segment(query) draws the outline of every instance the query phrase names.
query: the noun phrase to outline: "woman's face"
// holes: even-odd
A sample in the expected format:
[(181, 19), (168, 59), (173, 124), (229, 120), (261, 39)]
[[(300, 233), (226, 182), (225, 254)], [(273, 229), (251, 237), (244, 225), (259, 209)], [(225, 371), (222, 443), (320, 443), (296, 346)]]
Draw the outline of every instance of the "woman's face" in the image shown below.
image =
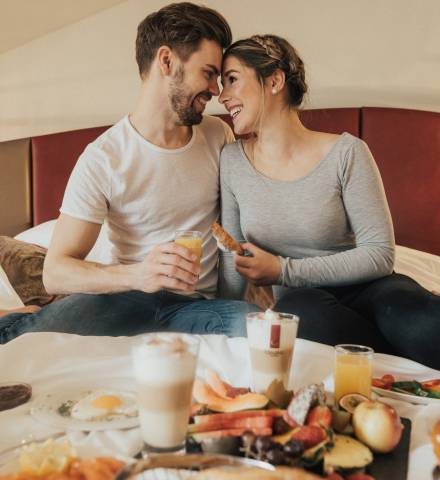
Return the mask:
[(261, 113), (262, 103), (262, 88), (254, 70), (246, 66), (233, 56), (229, 56), (224, 59), (222, 74), (222, 81), (223, 89), (219, 97), (219, 102), (223, 104), (231, 116), (234, 126), (234, 130), (236, 134), (245, 134), (254, 132)]

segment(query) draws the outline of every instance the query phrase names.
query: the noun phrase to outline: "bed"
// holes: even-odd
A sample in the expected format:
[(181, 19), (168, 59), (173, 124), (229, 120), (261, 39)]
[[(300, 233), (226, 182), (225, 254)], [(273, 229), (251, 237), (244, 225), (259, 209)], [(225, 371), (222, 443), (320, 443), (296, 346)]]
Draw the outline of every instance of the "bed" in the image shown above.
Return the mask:
[[(431, 291), (440, 292), (440, 162), (440, 113), (390, 108), (363, 107), (307, 110), (300, 113), (303, 121), (308, 128), (335, 133), (348, 132), (365, 140), (374, 155), (382, 176), (393, 219), (397, 245), (396, 271), (409, 275)], [(20, 240), (47, 248), (69, 175), (84, 147), (109, 127), (103, 126), (0, 143), (0, 168), (7, 174), (0, 177), (0, 199), (3, 205), (10, 205), (0, 211), (0, 235), (15, 236)], [(0, 270), (0, 308), (10, 308), (17, 303), (17, 296), (12, 285), (6, 286), (7, 276)], [(105, 263), (109, 262), (109, 247), (105, 226), (89, 258)], [(220, 115), (223, 120), (231, 124), (230, 116)]]

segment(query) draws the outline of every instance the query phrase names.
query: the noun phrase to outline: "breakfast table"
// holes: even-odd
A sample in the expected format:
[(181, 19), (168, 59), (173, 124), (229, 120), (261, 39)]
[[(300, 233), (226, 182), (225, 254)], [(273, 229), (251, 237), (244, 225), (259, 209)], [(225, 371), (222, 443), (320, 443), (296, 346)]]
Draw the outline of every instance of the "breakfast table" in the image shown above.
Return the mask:
[[(135, 391), (130, 352), (134, 339), (129, 337), (84, 337), (70, 334), (54, 333), (28, 333), (0, 347), (0, 382), (25, 382), (32, 386), (33, 395), (29, 402), (13, 409), (0, 412), (0, 453), (25, 441), (41, 439), (56, 434), (64, 433), (75, 446), (91, 448), (130, 457), (138, 453), (142, 445), (139, 427), (93, 431), (83, 431), (76, 429), (63, 430), (30, 414), (33, 405), (46, 395), (66, 391), (84, 382), (89, 385), (96, 381), (107, 383), (111, 387), (114, 382), (124, 379), (129, 389)], [(430, 429), (435, 421), (440, 418), (440, 401), (425, 405), (417, 405), (384, 397), (383, 401), (393, 406), (401, 417), (409, 418), (412, 422), (407, 480), (431, 479), (435, 460), (429, 437)], [(202, 376), (205, 368), (215, 369), (223, 379), (235, 386), (249, 386), (251, 374), (247, 340), (243, 338), (230, 338), (220, 335), (200, 336), (200, 351), (197, 373)], [(334, 347), (299, 339), (296, 342), (290, 382), (290, 387), (296, 390), (300, 387), (312, 383), (323, 382), (327, 392), (333, 392), (333, 369)], [(440, 377), (440, 372), (403, 358), (382, 354), (374, 354), (373, 376), (379, 377), (386, 373), (405, 378), (422, 380)]]

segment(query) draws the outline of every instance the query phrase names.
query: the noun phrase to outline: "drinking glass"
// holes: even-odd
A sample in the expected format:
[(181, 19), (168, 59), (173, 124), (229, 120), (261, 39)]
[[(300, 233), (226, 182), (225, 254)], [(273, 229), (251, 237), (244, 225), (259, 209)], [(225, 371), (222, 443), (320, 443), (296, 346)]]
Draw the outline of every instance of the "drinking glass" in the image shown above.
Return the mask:
[(186, 435), (199, 347), (199, 340), (191, 335), (175, 333), (161, 333), (150, 333), (137, 339), (132, 348), (132, 360), (137, 388), (137, 398), (142, 438), (144, 442), (144, 453), (157, 453), (184, 452)]
[(196, 254), (199, 263), (202, 255), (202, 232), (195, 230), (177, 230), (175, 233), (175, 242), (189, 249)]
[(292, 361), (294, 347), (298, 326), (299, 318), (294, 314), (274, 312), (269, 310), (265, 312), (254, 312), (247, 314), (246, 318), (247, 324), (247, 334), (250, 353), (253, 383), (253, 389), (258, 393), (264, 393), (274, 380), (281, 381), (287, 390)]
[(368, 398), (371, 398), (372, 363), (374, 352), (372, 348), (366, 346), (350, 344), (341, 344), (335, 346), (334, 388), (335, 405), (338, 405), (340, 398), (349, 393), (357, 393), (363, 395)]

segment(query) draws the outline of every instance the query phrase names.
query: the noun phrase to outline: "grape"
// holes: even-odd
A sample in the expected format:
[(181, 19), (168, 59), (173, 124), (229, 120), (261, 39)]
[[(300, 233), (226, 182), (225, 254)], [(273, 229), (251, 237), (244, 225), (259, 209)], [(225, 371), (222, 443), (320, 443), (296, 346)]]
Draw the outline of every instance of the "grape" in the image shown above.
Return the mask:
[(244, 447), (246, 448), (250, 448), (255, 442), (255, 435), (252, 431), (246, 430), (248, 431), (243, 432), (242, 437), (242, 442)]
[(259, 436), (256, 438), (255, 445), (258, 452), (265, 452), (272, 448), (274, 442), (267, 436)]
[(284, 446), (284, 452), (290, 457), (297, 457), (301, 456), (304, 451), (304, 446), (302, 442), (301, 441), (292, 439), (287, 442)]
[(280, 417), (276, 418), (273, 423), (273, 431), (274, 435), (281, 435), (285, 433), (291, 429), (291, 427)]
[(285, 463), (285, 456), (282, 450), (278, 449), (271, 449), (266, 452), (266, 457), (267, 461), (274, 465), (280, 465)]

